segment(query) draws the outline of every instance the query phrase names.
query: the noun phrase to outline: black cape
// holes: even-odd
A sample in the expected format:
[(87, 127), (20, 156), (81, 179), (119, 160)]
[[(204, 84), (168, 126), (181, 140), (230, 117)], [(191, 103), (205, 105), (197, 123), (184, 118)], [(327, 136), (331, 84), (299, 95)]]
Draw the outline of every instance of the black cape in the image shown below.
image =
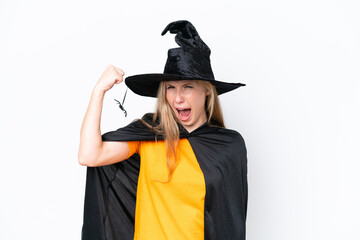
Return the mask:
[[(247, 159), (245, 143), (241, 135), (237, 131), (216, 127), (211, 127), (207, 123), (189, 133), (180, 125), (180, 138), (187, 138), (192, 147), (204, 176), (206, 187), (204, 214), (204, 240), (244, 240), (248, 190), (247, 189)], [(137, 153), (126, 160), (112, 165), (100, 167), (87, 167), (87, 173), (84, 212), (84, 219), (82, 231), (82, 240), (132, 240), (134, 236), (135, 211), (137, 186), (140, 164), (140, 158)], [(162, 139), (162, 136), (155, 136), (154, 132), (144, 125), (141, 121), (137, 120), (127, 126), (111, 132), (105, 133), (102, 137), (103, 141), (141, 141)], [(142, 118), (151, 124), (152, 115), (148, 113)]]

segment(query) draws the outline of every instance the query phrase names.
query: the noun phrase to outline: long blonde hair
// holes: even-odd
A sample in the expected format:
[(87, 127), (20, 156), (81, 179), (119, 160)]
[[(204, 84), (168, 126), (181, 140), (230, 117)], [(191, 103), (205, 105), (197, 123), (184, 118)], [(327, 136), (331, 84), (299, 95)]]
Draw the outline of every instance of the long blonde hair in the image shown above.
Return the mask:
[[(177, 118), (166, 98), (166, 82), (162, 81), (159, 86), (157, 97), (157, 103), (156, 110), (153, 116), (152, 126), (146, 124), (153, 129), (157, 135), (161, 135), (165, 136), (167, 163), (169, 171), (168, 179), (166, 182), (170, 181), (174, 170), (176, 166), (176, 152), (177, 146), (180, 136), (178, 124), (182, 124), (177, 120)], [(207, 121), (208, 125), (218, 127), (225, 128), (222, 111), (216, 89), (213, 84), (207, 81), (199, 80), (195, 80), (202, 86), (210, 93), (206, 98), (205, 104), (205, 108), (207, 116)], [(155, 123), (158, 118), (160, 124), (156, 125)]]

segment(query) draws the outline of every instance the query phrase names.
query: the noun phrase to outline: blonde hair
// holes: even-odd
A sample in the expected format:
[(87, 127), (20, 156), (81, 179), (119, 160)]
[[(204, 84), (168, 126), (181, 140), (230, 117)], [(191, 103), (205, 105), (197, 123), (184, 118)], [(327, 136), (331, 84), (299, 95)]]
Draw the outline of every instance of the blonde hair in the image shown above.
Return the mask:
[[(167, 100), (166, 95), (166, 81), (160, 82), (157, 97), (157, 103), (156, 110), (153, 116), (152, 125), (146, 124), (146, 125), (154, 130), (157, 135), (163, 135), (165, 139), (166, 147), (167, 164), (169, 171), (168, 179), (166, 182), (170, 181), (174, 170), (176, 166), (176, 152), (177, 146), (180, 136), (178, 124), (182, 124), (178, 120), (170, 105)], [(200, 80), (196, 80), (200, 85), (204, 87), (206, 91), (210, 93), (210, 94), (206, 96), (205, 107), (207, 118), (207, 122), (209, 126), (225, 128), (222, 111), (221, 108), (216, 89), (213, 84), (207, 81)], [(160, 124), (156, 125), (155, 123), (158, 118)]]

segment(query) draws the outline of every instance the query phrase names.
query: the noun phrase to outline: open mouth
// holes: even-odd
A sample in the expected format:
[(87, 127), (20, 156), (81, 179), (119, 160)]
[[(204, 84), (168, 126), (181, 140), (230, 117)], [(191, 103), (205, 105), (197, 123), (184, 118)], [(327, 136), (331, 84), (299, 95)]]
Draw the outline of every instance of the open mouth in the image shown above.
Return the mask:
[(186, 108), (182, 109), (177, 108), (178, 116), (181, 121), (185, 121), (189, 119), (191, 113), (191, 109), (190, 108)]

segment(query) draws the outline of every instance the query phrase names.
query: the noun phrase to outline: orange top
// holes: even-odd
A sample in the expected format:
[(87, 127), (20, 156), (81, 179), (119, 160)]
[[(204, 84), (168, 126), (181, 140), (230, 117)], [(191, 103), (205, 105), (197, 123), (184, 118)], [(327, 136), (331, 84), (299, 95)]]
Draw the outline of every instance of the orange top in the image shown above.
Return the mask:
[(177, 161), (177, 165), (174, 171), (170, 182), (164, 183), (158, 181), (167, 181), (168, 177), (168, 171), (166, 155), (166, 146), (164, 141), (140, 141), (128, 142), (130, 151), (129, 157), (135, 153), (139, 153), (141, 158), (137, 192), (135, 219), (135, 227), (134, 240), (146, 240), (150, 239), (163, 240), (204, 240), (204, 218), (205, 182), (204, 177), (188, 139), (180, 139), (176, 153)]

